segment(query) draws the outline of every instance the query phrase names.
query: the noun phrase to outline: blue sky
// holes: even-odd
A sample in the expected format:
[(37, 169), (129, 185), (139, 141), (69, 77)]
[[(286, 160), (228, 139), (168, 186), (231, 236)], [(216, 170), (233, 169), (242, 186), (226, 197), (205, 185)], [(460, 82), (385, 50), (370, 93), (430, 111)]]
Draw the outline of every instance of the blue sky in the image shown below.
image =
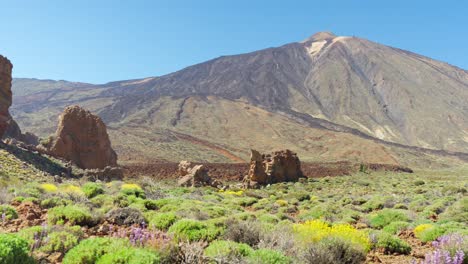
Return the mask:
[(301, 40), (318, 31), (331, 31), (338, 35), (358, 36), (444, 61), (468, 70), (468, 1), (402, 1), (350, 0), (336, 1), (273, 1), (238, 0), (232, 1), (211, 0), (185, 1), (124, 1), (50, 0), (44, 1), (0, 0), (0, 53), (11, 59), (14, 65), (14, 77), (30, 77), (100, 83), (111, 81), (162, 75), (223, 55), (238, 54)]

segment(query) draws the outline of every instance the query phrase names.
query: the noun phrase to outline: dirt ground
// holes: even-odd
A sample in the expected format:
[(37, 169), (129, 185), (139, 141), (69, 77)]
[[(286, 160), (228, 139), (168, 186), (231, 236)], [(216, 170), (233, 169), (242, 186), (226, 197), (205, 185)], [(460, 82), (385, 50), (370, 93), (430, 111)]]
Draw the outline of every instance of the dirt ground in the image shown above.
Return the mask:
[[(300, 165), (305, 176), (309, 178), (329, 177), (348, 175), (359, 171), (362, 164), (355, 164), (348, 162), (307, 162)], [(131, 178), (145, 176), (161, 179), (174, 179), (180, 176), (177, 171), (178, 163), (169, 163), (156, 162), (152, 163), (138, 164), (124, 165), (124, 175)], [(225, 181), (241, 181), (248, 171), (249, 167), (249, 163), (198, 163), (204, 165), (208, 168), (210, 176), (215, 179)], [(411, 169), (408, 168), (385, 164), (365, 164), (366, 170), (373, 171), (382, 171), (411, 172)]]

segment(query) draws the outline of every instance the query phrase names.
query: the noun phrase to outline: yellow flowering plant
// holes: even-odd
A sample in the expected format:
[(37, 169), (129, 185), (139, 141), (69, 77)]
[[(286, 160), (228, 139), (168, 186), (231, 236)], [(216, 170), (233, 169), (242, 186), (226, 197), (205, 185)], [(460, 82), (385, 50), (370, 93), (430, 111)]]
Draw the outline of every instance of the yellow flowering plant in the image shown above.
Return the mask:
[(326, 238), (339, 238), (343, 240), (348, 241), (352, 243), (360, 246), (366, 251), (370, 250), (371, 245), (369, 237), (367, 233), (359, 230), (355, 228), (348, 224), (339, 224), (331, 225), (321, 220), (312, 220), (299, 224), (295, 224), (293, 227), (297, 237), (304, 243), (313, 243), (317, 242)]
[(57, 186), (56, 186), (53, 184), (47, 183), (41, 184), (41, 189), (48, 193), (56, 192), (58, 190)]

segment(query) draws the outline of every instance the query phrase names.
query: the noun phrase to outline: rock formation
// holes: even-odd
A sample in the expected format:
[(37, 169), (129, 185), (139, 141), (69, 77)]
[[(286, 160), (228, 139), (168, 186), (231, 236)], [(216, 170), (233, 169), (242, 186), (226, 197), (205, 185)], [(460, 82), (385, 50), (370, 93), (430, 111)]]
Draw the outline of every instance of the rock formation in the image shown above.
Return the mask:
[(108, 166), (103, 169), (89, 169), (85, 170), (83, 176), (88, 178), (89, 180), (94, 181), (103, 181), (108, 182), (118, 180), (122, 180), (123, 178), (123, 172), (122, 168), (116, 167), (112, 167)]
[(218, 181), (210, 179), (212, 178), (208, 174), (208, 170), (202, 165), (196, 165), (192, 167), (190, 162), (186, 161), (181, 161), (178, 166), (179, 170), (179, 173), (182, 178), (179, 179), (178, 184), (179, 186), (190, 187), (196, 187), (207, 186), (220, 187), (222, 184)]
[(296, 181), (301, 177), (303, 177), (300, 161), (296, 153), (289, 150), (276, 151), (272, 154), (262, 155), (256, 150), (251, 150), (251, 157), (250, 166), (248, 174), (244, 179), (244, 188), (255, 188), (263, 185), (280, 182)]
[(29, 132), (27, 132), (23, 134), (18, 124), (12, 119), (10, 119), (9, 124), (3, 135), (3, 139), (7, 140), (8, 139), (14, 139), (24, 143), (27, 145), (33, 146), (37, 146), (39, 143), (39, 138), (35, 135)]
[(83, 169), (102, 169), (108, 166), (114, 167), (117, 166), (117, 156), (111, 146), (106, 127), (101, 118), (78, 106), (69, 106), (64, 111), (59, 118), (59, 124), (55, 134), (45, 146), (38, 147), (48, 154), (71, 161), (79, 167)]
[(188, 174), (191, 167), (192, 166), (191, 162), (187, 161), (181, 161), (178, 166), (178, 170), (181, 177), (182, 175), (182, 177)]
[(12, 103), (12, 94), (11, 87), (12, 75), (11, 77), (13, 67), (10, 61), (6, 58), (0, 55), (0, 138), (2, 138), (9, 125), (11, 118), (8, 110)]

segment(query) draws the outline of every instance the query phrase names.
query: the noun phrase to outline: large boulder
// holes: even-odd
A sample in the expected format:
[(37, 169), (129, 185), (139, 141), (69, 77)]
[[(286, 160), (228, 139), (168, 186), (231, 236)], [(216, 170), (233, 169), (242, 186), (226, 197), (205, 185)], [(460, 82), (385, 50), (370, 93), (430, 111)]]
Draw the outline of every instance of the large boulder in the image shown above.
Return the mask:
[(303, 177), (300, 161), (296, 153), (289, 150), (276, 151), (272, 154), (262, 155), (256, 150), (251, 150), (251, 158), (249, 171), (244, 180), (244, 187), (249, 188), (255, 188), (264, 185), (273, 183), (293, 181), (298, 181), (299, 178)]
[(68, 106), (59, 117), (59, 124), (57, 129), (55, 135), (51, 137), (50, 141), (44, 145), (39, 147), (39, 149), (53, 156), (67, 160), (72, 162), (79, 167), (83, 169), (103, 169), (108, 166), (113, 167), (117, 166), (117, 155), (111, 146), (106, 127), (101, 118), (78, 106)]
[(9, 125), (11, 118), (8, 110), (12, 103), (12, 93), (11, 89), (12, 73), (12, 69), (13, 67), (10, 61), (6, 58), (0, 55), (0, 138), (2, 138)]

